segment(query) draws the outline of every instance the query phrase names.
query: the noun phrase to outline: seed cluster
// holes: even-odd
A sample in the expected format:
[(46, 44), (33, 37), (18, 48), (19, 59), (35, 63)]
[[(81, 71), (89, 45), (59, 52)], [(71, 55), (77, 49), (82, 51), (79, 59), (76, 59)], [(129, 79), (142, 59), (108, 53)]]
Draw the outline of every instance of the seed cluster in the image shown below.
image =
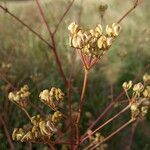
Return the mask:
[(61, 90), (61, 89), (53, 87), (52, 86), (51, 90), (46, 89), (41, 92), (39, 96), (42, 102), (50, 107), (51, 109), (56, 110), (58, 109), (59, 103), (63, 101), (64, 97), (64, 94)]
[[(96, 144), (99, 143), (103, 142), (104, 138), (105, 139), (103, 135), (100, 133), (98, 132), (94, 135), (89, 137), (90, 141), (90, 143)], [(107, 148), (107, 144), (105, 143), (104, 143), (100, 145), (95, 149), (98, 150), (105, 150)], [(93, 131), (89, 130), (88, 133), (89, 134)]]
[(27, 102), (30, 94), (28, 85), (23, 85), (25, 86), (21, 87), (19, 91), (14, 92), (10, 92), (8, 96), (9, 100), (16, 103), (22, 107), (26, 108), (24, 107), (26, 107), (28, 103)]
[(69, 42), (70, 46), (76, 49), (80, 49), (83, 54), (90, 56), (92, 56), (92, 58), (96, 58), (100, 59), (108, 49), (109, 49), (113, 42), (115, 38), (119, 35), (121, 28), (119, 24), (113, 23), (112, 26), (108, 26), (107, 24), (105, 32), (104, 34), (103, 29), (101, 25), (99, 23), (95, 29), (85, 30), (83, 30), (80, 26), (73, 22), (73, 23), (70, 24), (68, 28), (70, 32)]
[(62, 117), (62, 116), (61, 112), (58, 111), (56, 112), (52, 115), (49, 116), (45, 119), (40, 116), (41, 115), (34, 116), (31, 118), (31, 122), (32, 126), (30, 129), (16, 128), (14, 130), (12, 136), (13, 140), (15, 140), (23, 142), (30, 141), (34, 141), (38, 142), (42, 141), (46, 142), (45, 141), (50, 139), (52, 135), (56, 133), (57, 131), (57, 124), (60, 120)]
[(129, 98), (130, 93), (129, 95), (129, 90), (132, 90), (132, 98), (131, 96), (130, 101), (131, 117), (134, 119), (136, 119), (142, 116), (143, 117), (147, 115), (148, 111), (149, 109), (150, 111), (150, 76), (149, 74), (145, 74), (143, 77), (144, 84), (143, 85), (140, 81), (139, 83), (133, 85), (132, 81), (126, 82), (124, 82), (122, 86), (126, 93)]
[[(15, 128), (12, 135), (13, 140), (15, 140), (23, 142), (29, 141), (32, 142), (44, 142), (48, 140), (55, 134), (56, 134), (59, 127), (58, 125), (63, 116), (61, 112), (59, 111), (58, 110), (59, 104), (64, 98), (64, 93), (58, 88), (52, 87), (51, 90), (44, 90), (41, 92), (39, 97), (40, 97), (42, 102), (50, 107), (54, 112), (52, 115), (50, 114), (45, 117), (40, 117), (42, 116), (38, 115), (32, 117), (28, 116), (30, 120), (30, 123), (24, 126), (29, 126), (27, 127), (19, 128)], [(28, 85), (24, 85), (19, 91), (14, 92), (10, 92), (8, 98), (13, 102), (18, 105), (22, 108), (24, 108), (25, 112), (27, 113), (25, 105), (28, 97), (29, 97), (30, 94)]]

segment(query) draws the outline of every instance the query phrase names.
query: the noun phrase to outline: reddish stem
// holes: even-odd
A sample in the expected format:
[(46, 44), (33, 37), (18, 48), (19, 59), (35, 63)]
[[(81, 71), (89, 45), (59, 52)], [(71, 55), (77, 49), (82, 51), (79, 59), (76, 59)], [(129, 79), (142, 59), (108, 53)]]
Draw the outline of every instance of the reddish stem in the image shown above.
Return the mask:
[(12, 141), (11, 137), (9, 133), (5, 122), (2, 116), (0, 116), (0, 120), (3, 126), (4, 130), (6, 136), (11, 149), (11, 150), (15, 150), (15, 147)]
[(56, 46), (55, 41), (54, 35), (52, 33), (47, 21), (42, 8), (38, 0), (36, 0), (37, 5), (40, 12), (41, 17), (42, 17), (44, 24), (45, 24), (47, 29), (49, 33), (50, 38), (51, 38), (53, 49), (52, 49), (56, 62), (61, 76), (64, 82), (66, 87), (68, 88), (68, 82), (66, 78), (65, 74), (62, 68), (62, 63), (61, 65), (60, 59), (58, 55)]
[(118, 23), (119, 23), (131, 13), (139, 4), (139, 0), (135, 0), (135, 2), (133, 6), (120, 18), (117, 22)]
[(70, 126), (69, 124), (70, 130), (70, 146), (71, 150), (74, 149), (73, 139), (74, 135), (73, 137), (74, 133), (73, 127), (72, 116), (72, 110), (71, 103), (72, 105), (71, 92), (71, 84), (69, 81), (68, 92), (68, 107), (69, 113), (68, 111), (69, 121)]
[(83, 138), (81, 142), (85, 141), (85, 140), (94, 134), (105, 126), (109, 123), (111, 122), (118, 117), (127, 110), (128, 110), (130, 106), (129, 105), (127, 106), (122, 110), (114, 116), (108, 120), (103, 124), (96, 129), (89, 135), (88, 135), (84, 138)]
[(74, 0), (72, 0), (72, 1), (68, 6), (66, 10), (60, 19), (57, 25), (56, 24), (55, 32), (54, 30), (53, 34), (54, 36), (57, 31), (62, 21), (66, 15), (68, 13), (74, 2)]
[(48, 43), (40, 34), (33, 30), (30, 26), (25, 23), (15, 15), (12, 13), (6, 8), (1, 5), (0, 4), (0, 8), (11, 16), (24, 26), (31, 32), (34, 34), (42, 41), (46, 44), (52, 49), (53, 49), (53, 46)]
[(80, 99), (79, 107), (77, 119), (77, 133), (78, 147), (80, 143), (80, 122), (82, 110), (84, 100), (85, 90), (86, 92), (87, 81), (88, 75), (88, 71), (89, 70), (85, 69), (84, 76), (83, 86), (82, 87), (82, 91)]
[(125, 128), (132, 123), (136, 121), (135, 119), (130, 119), (130, 120), (116, 130), (105, 138), (103, 141), (97, 144), (91, 149), (89, 150), (93, 150), (102, 144), (110, 139), (119, 132)]

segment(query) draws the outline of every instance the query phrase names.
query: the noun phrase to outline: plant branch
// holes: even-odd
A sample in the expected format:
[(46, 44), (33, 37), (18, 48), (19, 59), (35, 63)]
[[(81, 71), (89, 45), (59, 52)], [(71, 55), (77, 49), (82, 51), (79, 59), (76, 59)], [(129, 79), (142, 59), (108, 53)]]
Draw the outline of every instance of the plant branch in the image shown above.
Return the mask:
[(38, 0), (36, 0), (37, 5), (40, 12), (40, 14), (43, 20), (44, 24), (45, 24), (48, 31), (49, 35), (50, 36), (53, 48), (52, 49), (56, 62), (59, 69), (60, 74), (64, 82), (66, 87), (68, 87), (68, 82), (65, 75), (64, 71), (63, 71), (61, 62), (57, 52), (56, 44), (55, 39), (53, 33), (52, 33), (47, 21), (42, 8)]
[(111, 122), (118, 117), (123, 113), (130, 108), (130, 105), (127, 106), (114, 116), (108, 120), (103, 124), (93, 131), (93, 132), (82, 139), (81, 142), (85, 141), (85, 140), (94, 134), (105, 126), (109, 123)]
[[(111, 102), (105, 109), (102, 113), (103, 114), (100, 114), (98, 118), (90, 125), (86, 132), (82, 137), (82, 138), (86, 136), (88, 130), (91, 130), (99, 121), (100, 120), (106, 115), (109, 111), (116, 103), (116, 102), (120, 101), (119, 100), (124, 94), (125, 93), (123, 89), (122, 92), (114, 99), (116, 100), (111, 101)], [(134, 82), (147, 70), (150, 68), (150, 67), (149, 63), (148, 65), (146, 65), (142, 71), (140, 72), (142, 73), (140, 73), (135, 77)]]
[(139, 4), (139, 0), (135, 0), (134, 4), (121, 18), (116, 22), (119, 23), (129, 15)]
[[(130, 119), (129, 121), (124, 124), (112, 133), (105, 138), (102, 142), (96, 144), (95, 142), (93, 145), (93, 143), (88, 146), (85, 150), (90, 150), (88, 149), (93, 150), (95, 149), (102, 144), (110, 139), (119, 132), (132, 123), (136, 121), (136, 119)], [(92, 148), (92, 146), (93, 146), (93, 147)]]
[(66, 10), (60, 19), (57, 25), (56, 26), (55, 30), (54, 30), (53, 34), (54, 36), (57, 31), (61, 23), (65, 17), (66, 15), (69, 11), (73, 4), (75, 0), (72, 0), (70, 4), (68, 6)]
[(47, 21), (42, 8), (40, 2), (39, 4), (39, 0), (35, 0), (37, 4), (39, 11), (44, 23), (45, 24), (47, 29), (50, 36), (51, 38), (52, 34), (52, 33)]
[(3, 11), (7, 13), (20, 23), (24, 26), (35, 35), (42, 41), (46, 44), (52, 49), (53, 49), (53, 45), (52, 47), (41, 35), (34, 30), (28, 25), (15, 15), (6, 8), (1, 5), (0, 6), (0, 7)]
[(80, 122), (82, 110), (84, 100), (85, 90), (86, 92), (87, 81), (88, 75), (88, 71), (85, 67), (84, 69), (85, 69), (84, 75), (84, 79), (82, 89), (80, 100), (79, 105), (79, 107), (77, 119), (77, 136), (78, 144), (80, 144)]
[(73, 128), (72, 115), (72, 104), (71, 91), (71, 83), (70, 82), (72, 81), (69, 81), (68, 90), (68, 110), (69, 122), (70, 126), (69, 124), (70, 130), (70, 146), (71, 150), (74, 149), (73, 141), (74, 133)]
[(0, 116), (0, 122), (2, 123), (4, 130), (6, 136), (9, 144), (10, 145), (10, 149), (13, 150), (15, 150), (15, 147), (12, 141), (11, 137), (9, 133), (5, 122), (2, 116)]
[(136, 129), (139, 122), (139, 120), (136, 121), (136, 122), (132, 124), (131, 135), (130, 133), (129, 142), (127, 145), (127, 146), (126, 150), (130, 150), (132, 145), (133, 140)]

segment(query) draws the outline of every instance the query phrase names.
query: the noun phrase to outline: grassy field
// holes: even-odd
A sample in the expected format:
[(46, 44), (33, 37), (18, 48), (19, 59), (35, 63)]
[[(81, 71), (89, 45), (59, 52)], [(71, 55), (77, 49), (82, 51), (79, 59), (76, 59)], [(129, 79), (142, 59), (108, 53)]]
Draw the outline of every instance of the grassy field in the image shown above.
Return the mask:
[[(0, 85), (0, 112), (4, 117), (8, 130), (11, 134), (15, 127), (19, 127), (26, 123), (27, 119), (19, 109), (8, 101), (8, 94), (12, 89), (7, 81), (9, 81), (15, 88), (19, 88), (25, 84), (29, 85), (31, 93), (30, 100), (35, 104), (40, 106), (46, 113), (50, 110), (40, 104), (38, 96), (41, 90), (54, 86), (62, 88), (66, 94), (63, 81), (60, 76), (51, 50), (40, 40), (14, 19), (7, 14), (0, 10)], [(109, 103), (119, 95), (122, 90), (122, 82), (136, 79), (140, 82), (144, 73), (150, 73), (150, 19), (149, 0), (144, 0), (144, 2), (131, 13), (121, 24), (122, 29), (121, 33), (108, 53), (104, 57), (99, 64), (92, 69), (89, 76), (85, 100), (83, 117), (82, 122), (82, 131), (100, 114)], [(74, 50), (68, 46), (68, 25), (72, 22), (79, 22), (83, 27), (92, 28), (101, 22), (99, 8), (98, 10), (100, 4), (107, 1), (91, 0), (86, 0), (81, 3), (81, 0), (75, 0), (74, 4), (62, 22), (56, 34), (56, 40), (58, 52), (65, 74), (69, 78), (71, 75), (74, 85), (75, 91), (73, 94), (73, 105), (77, 104), (80, 94), (83, 77), (83, 72), (79, 58), (75, 54)], [(33, 1), (9, 1), (6, 3), (1, 1), (0, 4), (7, 6), (7, 8), (36, 31), (49, 41), (49, 35), (41, 18), (35, 2)], [(54, 30), (55, 27), (69, 3), (69, 0), (41, 0), (42, 6), (51, 29)], [(136, 150), (150, 150), (150, 112), (146, 119), (142, 121), (138, 125), (133, 138), (131, 149)], [(107, 0), (108, 9), (104, 16), (103, 25), (110, 24), (117, 21), (131, 6), (132, 2), (129, 0), (125, 1), (115, 0)], [(131, 127), (128, 128), (116, 135), (114, 138), (107, 142), (108, 146), (107, 149), (114, 150), (127, 149), (131, 133)], [(101, 131), (105, 136), (112, 131), (128, 118), (128, 113), (112, 123)], [(0, 124), (0, 149), (5, 150), (10, 148), (2, 125)], [(99, 122), (99, 124), (105, 121), (120, 110), (124, 106), (116, 105), (112, 111), (108, 113), (106, 117)], [(27, 143), (14, 142), (16, 149), (28, 149), (32, 146)], [(43, 149), (43, 145), (33, 144), (32, 149)], [(38, 114), (33, 108), (29, 108), (29, 112), (33, 115)], [(11, 64), (11, 68), (3, 68), (3, 64)], [(92, 117), (89, 119), (86, 114), (90, 112)], [(119, 99), (123, 100), (126, 96), (124, 95)], [(63, 146), (58, 148), (63, 150)], [(47, 149), (46, 145), (44, 148)]]

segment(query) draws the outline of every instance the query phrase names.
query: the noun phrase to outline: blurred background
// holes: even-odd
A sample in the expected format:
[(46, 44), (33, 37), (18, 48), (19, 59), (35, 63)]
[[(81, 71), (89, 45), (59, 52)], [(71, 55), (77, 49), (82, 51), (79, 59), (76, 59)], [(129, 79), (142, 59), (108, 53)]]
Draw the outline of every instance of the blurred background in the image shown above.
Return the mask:
[[(30, 99), (34, 104), (39, 105), (46, 112), (50, 112), (44, 105), (42, 106), (38, 98), (41, 90), (54, 86), (62, 88), (66, 92), (63, 82), (59, 74), (52, 52), (47, 46), (28, 30), (1, 9), (0, 10), (0, 113), (3, 117), (7, 126), (9, 132), (12, 133), (14, 127), (20, 127), (27, 122), (27, 119), (19, 109), (8, 101), (8, 93), (13, 90), (12, 85), (16, 88), (18, 88), (25, 84), (29, 85), (31, 93)], [(88, 125), (88, 120), (93, 121), (102, 112), (107, 105), (121, 93), (122, 89), (122, 84), (124, 81), (133, 80), (141, 81), (145, 72), (150, 73), (150, 4), (149, 0), (144, 0), (126, 19), (121, 22), (122, 30), (120, 35), (116, 40), (110, 50), (100, 62), (94, 67), (89, 76), (85, 105), (84, 104), (85, 113), (83, 116), (83, 131)], [(133, 0), (120, 1), (122, 0), (76, 0), (62, 22), (56, 34), (56, 42), (59, 55), (64, 70), (67, 77), (71, 76), (76, 90), (73, 96), (74, 106), (78, 101), (79, 98), (83, 76), (82, 65), (78, 57), (73, 49), (68, 46), (68, 25), (72, 22), (78, 23), (86, 28), (94, 28), (97, 24), (102, 23), (104, 26), (118, 21), (123, 15), (133, 4)], [(39, 33), (46, 39), (49, 40), (49, 35), (42, 20), (34, 0), (6, 0), (4, 1), (0, 1), (0, 4), (6, 7), (13, 13)], [(41, 2), (45, 15), (52, 30), (54, 30), (56, 25), (69, 4), (71, 0), (41, 0)], [(138, 125), (136, 129), (132, 143), (131, 149), (136, 150), (150, 150), (150, 114), (148, 114), (147, 118)], [(128, 145), (131, 133), (131, 129), (129, 126), (128, 128), (116, 135), (114, 138), (107, 142), (109, 150), (115, 150), (126, 149)], [(115, 129), (129, 117), (129, 114), (123, 116), (102, 130), (102, 134), (107, 134)], [(3, 126), (0, 122), (0, 149), (4, 150), (9, 149), (9, 147)], [(112, 111), (108, 113), (106, 117), (101, 121), (103, 122), (120, 110), (124, 106), (116, 105)], [(30, 144), (14, 142), (16, 149), (28, 149)], [(108, 6), (107, 10), (102, 14), (100, 6), (106, 4)], [(39, 149), (43, 149), (43, 146), (34, 144), (31, 148)], [(37, 113), (31, 106), (28, 111), (33, 115)], [(126, 95), (124, 95), (119, 99), (124, 99)], [(90, 112), (91, 116), (85, 115)]]

